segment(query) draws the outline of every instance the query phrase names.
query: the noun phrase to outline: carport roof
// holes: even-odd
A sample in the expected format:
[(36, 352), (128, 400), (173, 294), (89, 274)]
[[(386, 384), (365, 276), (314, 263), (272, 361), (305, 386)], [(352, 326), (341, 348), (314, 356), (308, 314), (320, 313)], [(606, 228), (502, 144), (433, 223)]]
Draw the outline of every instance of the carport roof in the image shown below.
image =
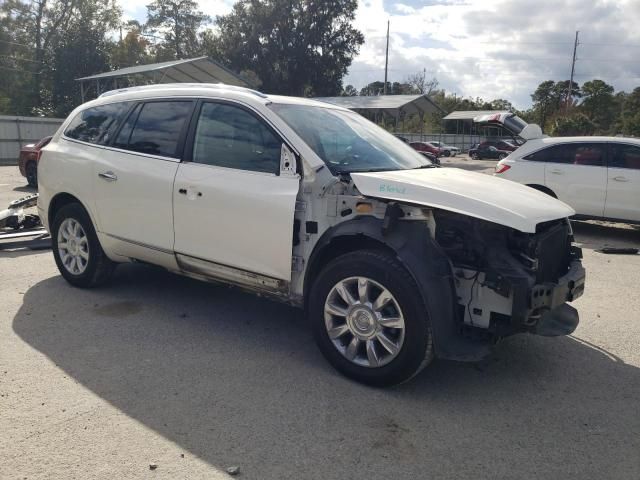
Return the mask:
[(366, 111), (383, 111), (394, 116), (402, 111), (409, 113), (430, 113), (443, 110), (426, 95), (383, 95), (379, 96), (351, 96), (329, 97), (319, 97), (314, 99), (316, 100), (333, 104), (359, 112)]
[(207, 56), (194, 58), (170, 61), (124, 68), (76, 79), (78, 81), (84, 81), (123, 77), (137, 74), (150, 75), (157, 81), (161, 83), (218, 83), (246, 87), (251, 87), (248, 81)]
[(443, 118), (444, 121), (451, 120), (465, 120), (472, 121), (476, 117), (482, 115), (509, 113), (508, 111), (500, 110), (488, 110), (486, 111), (456, 111), (452, 112)]

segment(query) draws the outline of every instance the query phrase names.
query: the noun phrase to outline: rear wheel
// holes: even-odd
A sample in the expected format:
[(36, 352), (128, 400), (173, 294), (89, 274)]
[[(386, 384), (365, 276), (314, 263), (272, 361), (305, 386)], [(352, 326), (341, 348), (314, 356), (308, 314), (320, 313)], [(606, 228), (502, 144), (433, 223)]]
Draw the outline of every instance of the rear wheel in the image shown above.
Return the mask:
[(72, 203), (62, 207), (55, 215), (51, 231), (54, 258), (61, 275), (70, 283), (75, 286), (85, 288), (98, 286), (106, 282), (110, 277), (115, 265), (106, 255), (100, 245), (91, 220), (84, 208), (79, 203)]
[(26, 164), (25, 169), (25, 175), (29, 186), (37, 188), (38, 184), (37, 175), (37, 165), (35, 161), (31, 161)]
[(449, 150), (445, 150), (443, 153), (443, 154), (445, 157), (449, 157), (451, 156), (451, 152)]
[(321, 272), (312, 288), (309, 307), (315, 339), (325, 358), (341, 373), (357, 381), (376, 386), (389, 386), (403, 382), (414, 376), (432, 360), (433, 352), (431, 331), (420, 291), (408, 271), (392, 256), (383, 252), (366, 250), (350, 253), (334, 259)]

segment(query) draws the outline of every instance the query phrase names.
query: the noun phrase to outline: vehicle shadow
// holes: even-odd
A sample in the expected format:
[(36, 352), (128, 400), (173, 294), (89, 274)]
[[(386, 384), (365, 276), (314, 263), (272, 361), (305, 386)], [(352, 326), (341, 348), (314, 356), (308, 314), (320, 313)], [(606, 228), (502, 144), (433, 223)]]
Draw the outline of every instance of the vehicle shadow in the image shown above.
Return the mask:
[(300, 311), (227, 288), (181, 278), (152, 267), (126, 265), (119, 268), (113, 286), (97, 290), (72, 289), (59, 277), (49, 278), (29, 288), (12, 326), (21, 339), (50, 359), (69, 376), (132, 418), (215, 466), (241, 465), (243, 478), (471, 478), (640, 478), (640, 371), (603, 350), (576, 338), (514, 337), (499, 344), (490, 359), (474, 365), (438, 361), (411, 382), (397, 388), (382, 390), (357, 385), (334, 372), (319, 354)]
[(571, 224), (573, 229), (576, 241), (580, 243), (583, 248), (594, 249), (599, 249), (605, 247), (625, 247), (640, 248), (640, 225), (635, 225), (601, 221), (582, 221), (572, 220)]
[(24, 185), (24, 186), (15, 187), (14, 186), (13, 191), (20, 192), (24, 192), (32, 194), (38, 192), (38, 190), (36, 187), (32, 187), (28, 185)]

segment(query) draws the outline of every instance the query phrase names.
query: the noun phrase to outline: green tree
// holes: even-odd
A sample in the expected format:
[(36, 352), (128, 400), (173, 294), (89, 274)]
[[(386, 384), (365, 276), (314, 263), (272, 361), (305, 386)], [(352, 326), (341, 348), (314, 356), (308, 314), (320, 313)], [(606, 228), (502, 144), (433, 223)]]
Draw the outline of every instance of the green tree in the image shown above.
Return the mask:
[(358, 92), (356, 88), (352, 85), (347, 85), (344, 89), (341, 94), (341, 96), (357, 96)]
[(555, 120), (550, 132), (551, 136), (574, 136), (593, 135), (596, 127), (595, 125), (588, 116), (582, 113), (576, 113), (567, 117), (560, 117)]
[(338, 95), (342, 90), (342, 79), (364, 40), (362, 33), (352, 26), (357, 5), (357, 0), (327, 0), (322, 2), (307, 0), (240, 0), (235, 4), (231, 13), (217, 18), (218, 33), (216, 44), (209, 47), (208, 54), (217, 57), (236, 71), (251, 70), (262, 80), (264, 90), (273, 93), (321, 96)]
[(193, 0), (155, 0), (147, 6), (148, 13), (147, 26), (155, 31), (164, 32), (165, 43), (159, 45), (156, 54), (159, 58), (170, 59), (180, 59), (198, 55), (201, 51), (201, 44), (198, 31), (211, 20), (210, 18), (198, 9), (198, 3)]
[(621, 116), (621, 122), (622, 132), (624, 135), (635, 136), (640, 136), (640, 87), (636, 87), (631, 93), (625, 96)]
[(609, 133), (616, 113), (616, 103), (613, 96), (614, 88), (598, 78), (590, 81), (585, 82), (582, 87), (583, 100), (581, 106), (583, 110), (592, 120), (596, 125), (599, 131), (603, 133)]

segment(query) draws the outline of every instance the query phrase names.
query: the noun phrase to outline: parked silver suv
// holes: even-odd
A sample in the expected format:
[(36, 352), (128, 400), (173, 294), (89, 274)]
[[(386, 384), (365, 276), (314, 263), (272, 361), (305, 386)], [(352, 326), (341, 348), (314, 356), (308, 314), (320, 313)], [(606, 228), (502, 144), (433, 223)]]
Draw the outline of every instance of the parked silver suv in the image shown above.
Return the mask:
[(520, 331), (554, 336), (571, 333), (579, 322), (576, 310), (566, 304), (583, 293), (584, 273), (567, 218), (574, 213), (570, 207), (544, 194), (509, 181), (455, 169), (438, 168), (400, 140), (350, 110), (305, 99), (266, 95), (250, 90), (219, 85), (177, 84), (124, 89), (107, 93), (73, 111), (45, 149), (39, 167), (41, 217), (52, 235), (54, 256), (62, 276), (76, 287), (94, 287), (106, 281), (117, 263), (136, 261), (151, 263), (194, 278), (226, 283), (304, 308), (310, 320), (319, 348), (334, 367), (351, 378), (373, 385), (390, 385), (409, 380), (435, 357), (472, 361), (481, 358), (496, 339)]

